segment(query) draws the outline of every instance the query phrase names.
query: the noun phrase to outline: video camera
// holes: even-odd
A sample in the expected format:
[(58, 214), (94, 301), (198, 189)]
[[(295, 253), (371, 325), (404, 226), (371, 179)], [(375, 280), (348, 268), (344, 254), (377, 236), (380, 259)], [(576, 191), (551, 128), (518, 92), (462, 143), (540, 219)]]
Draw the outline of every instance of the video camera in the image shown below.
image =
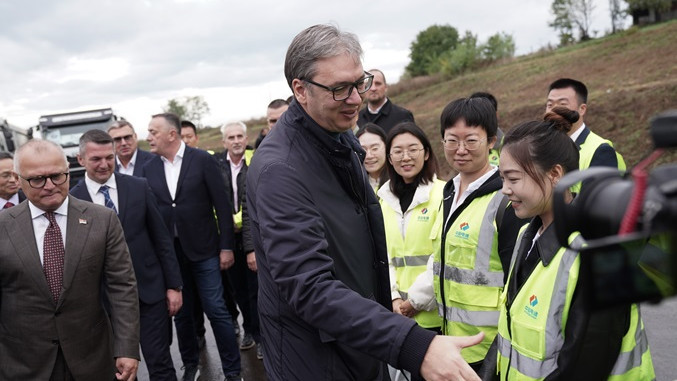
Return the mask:
[[(558, 239), (563, 246), (569, 247), (569, 235), (579, 231), (586, 242), (582, 247), (571, 247), (581, 253), (581, 277), (586, 277), (593, 290), (587, 301), (592, 308), (603, 308), (620, 304), (659, 300), (677, 294), (677, 198), (677, 162), (657, 167), (648, 174), (645, 169), (663, 150), (677, 147), (677, 110), (671, 110), (653, 117), (650, 128), (655, 150), (652, 154), (632, 169), (631, 173), (624, 173), (612, 168), (595, 167), (582, 171), (574, 171), (564, 176), (555, 189), (553, 202), (554, 222)], [(573, 185), (583, 181), (582, 191), (569, 205), (565, 201), (565, 192)]]

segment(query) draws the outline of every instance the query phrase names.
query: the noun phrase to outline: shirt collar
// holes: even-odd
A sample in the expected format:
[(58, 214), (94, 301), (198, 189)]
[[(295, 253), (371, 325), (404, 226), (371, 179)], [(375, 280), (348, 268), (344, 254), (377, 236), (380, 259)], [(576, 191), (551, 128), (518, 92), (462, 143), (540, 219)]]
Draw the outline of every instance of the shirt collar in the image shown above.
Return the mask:
[[(36, 219), (37, 217), (41, 216), (47, 212), (41, 209), (36, 206), (29, 200), (28, 205), (29, 203), (29, 211), (30, 209), (32, 219)], [(64, 201), (53, 213), (67, 216), (68, 207), (69, 201), (69, 196), (67, 196)]]
[(89, 177), (87, 173), (85, 173), (85, 183), (88, 189), (90, 189), (94, 190), (94, 194), (98, 192), (101, 186), (106, 185), (110, 188), (115, 189), (116, 189), (116, 185), (115, 176), (111, 175), (109, 179), (103, 184), (101, 184), (95, 181), (90, 178)]
[[(177, 159), (182, 159), (184, 155), (186, 147), (185, 143), (181, 140), (179, 148), (177, 152), (174, 157), (174, 159), (172, 163), (176, 163)], [(161, 159), (165, 162), (170, 162), (167, 158), (161, 155), (160, 154)]]
[[(465, 192), (465, 193), (469, 194), (475, 191), (481, 187), (498, 169), (498, 167), (491, 165), (491, 169), (486, 173), (476, 180), (469, 184)], [(460, 173), (453, 178), (454, 189), (456, 190), (460, 189), (460, 184), (461, 180)]]
[[(134, 167), (138, 151), (138, 149), (134, 151), (133, 155), (128, 163), (127, 168), (132, 167)], [(119, 167), (124, 167), (121, 162), (118, 156), (116, 154), (116, 162)]]
[(570, 136), (571, 140), (575, 142), (585, 129), (586, 127), (585, 123), (581, 123), (583, 124)]

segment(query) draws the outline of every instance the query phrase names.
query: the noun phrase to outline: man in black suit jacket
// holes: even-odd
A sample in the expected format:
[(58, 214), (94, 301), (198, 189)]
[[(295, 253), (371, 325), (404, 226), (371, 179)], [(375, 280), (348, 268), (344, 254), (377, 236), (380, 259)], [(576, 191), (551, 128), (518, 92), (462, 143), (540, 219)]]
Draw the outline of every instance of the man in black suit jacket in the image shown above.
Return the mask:
[(14, 171), (13, 162), (13, 157), (11, 153), (2, 151), (0, 154), (0, 211), (11, 207), (17, 205), (25, 199), (25, 195), (21, 191), (19, 185), (19, 180), (17, 175)]
[[(176, 380), (176, 374), (171, 357), (168, 333), (172, 316), (176, 314), (182, 305), (182, 282), (179, 266), (174, 251), (171, 237), (160, 215), (155, 198), (145, 179), (113, 173), (114, 163), (113, 138), (102, 130), (90, 130), (80, 137), (80, 152), (77, 159), (86, 171), (85, 177), (69, 192), (75, 197), (109, 207), (117, 212), (123, 228), (137, 280), (140, 303), (140, 343), (151, 380)], [(99, 191), (102, 186), (108, 186), (108, 197)]]
[(413, 114), (408, 110), (392, 103), (386, 96), (388, 87), (383, 72), (377, 69), (372, 69), (368, 71), (374, 75), (372, 85), (367, 94), (367, 105), (360, 111), (357, 123), (360, 127), (367, 123), (373, 123), (378, 125), (387, 133), (396, 125), (401, 122), (407, 121), (414, 122)]
[(116, 153), (115, 166), (115, 172), (131, 175), (139, 177), (142, 176), (142, 169), (146, 162), (150, 161), (155, 155), (138, 148), (138, 143), (137, 136), (132, 125), (125, 120), (120, 120), (111, 125), (108, 129), (108, 132), (113, 139)]
[(143, 172), (158, 201), (160, 211), (170, 232), (174, 234), (174, 245), (181, 269), (185, 291), (184, 307), (175, 318), (179, 347), (185, 368), (184, 379), (194, 380), (197, 370), (199, 352), (192, 314), (191, 285), (195, 284), (204, 310), (212, 326), (226, 379), (240, 379), (240, 356), (231, 319), (224, 301), (220, 270), (229, 268), (234, 264), (233, 245), (233, 222), (230, 203), (216, 160), (207, 152), (186, 146), (180, 135), (180, 120), (176, 114), (165, 113), (153, 116), (149, 124), (147, 140), (155, 157), (144, 166)]

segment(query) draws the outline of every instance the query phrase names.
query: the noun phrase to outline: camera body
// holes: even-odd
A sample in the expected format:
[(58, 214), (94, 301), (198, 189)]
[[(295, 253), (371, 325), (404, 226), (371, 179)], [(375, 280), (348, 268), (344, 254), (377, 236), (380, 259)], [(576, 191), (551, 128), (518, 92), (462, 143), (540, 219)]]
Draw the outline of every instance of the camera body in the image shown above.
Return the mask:
[[(580, 232), (586, 242), (582, 247), (571, 247), (581, 253), (581, 276), (586, 277), (593, 289), (592, 295), (587, 295), (589, 304), (593, 308), (603, 308), (615, 305), (649, 300), (656, 301), (676, 294), (677, 274), (677, 162), (655, 168), (649, 175), (645, 188), (629, 175), (612, 168), (598, 167), (568, 173), (557, 185), (554, 192), (553, 207), (557, 237), (561, 244), (568, 247), (568, 237), (575, 232)], [(677, 109), (656, 115), (651, 122), (651, 135), (656, 149), (677, 148)], [(637, 201), (634, 193), (642, 186), (641, 210), (631, 232), (620, 235), (619, 230), (630, 204)], [(569, 187), (583, 181), (583, 191), (568, 205), (564, 197)]]

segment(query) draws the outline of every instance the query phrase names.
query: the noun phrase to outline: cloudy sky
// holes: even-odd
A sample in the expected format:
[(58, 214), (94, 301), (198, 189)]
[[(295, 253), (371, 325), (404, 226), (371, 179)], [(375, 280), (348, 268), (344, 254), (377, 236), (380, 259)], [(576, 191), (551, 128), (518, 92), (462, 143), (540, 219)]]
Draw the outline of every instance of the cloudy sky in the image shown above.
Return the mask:
[[(39, 115), (108, 107), (135, 124), (139, 133), (145, 130), (150, 115), (160, 112), (169, 99), (186, 96), (202, 95), (210, 105), (211, 113), (202, 121), (211, 126), (232, 120), (263, 116), (268, 102), (275, 98), (285, 98), (291, 94), (282, 72), (286, 49), (297, 32), (311, 25), (330, 22), (358, 35), (365, 51), (364, 66), (381, 68), (390, 82), (397, 81), (408, 61), (409, 48), (417, 33), (434, 24), (450, 24), (462, 33), (469, 29), (483, 42), (498, 31), (513, 35), (519, 55), (532, 52), (549, 43), (557, 44), (557, 35), (547, 24), (552, 18), (549, 0), (419, 0), (361, 1), (349, 0), (327, 1), (288, 0), (279, 1), (169, 0), (1, 0), (0, 8), (0, 117), (21, 128), (36, 125)], [(601, 35), (610, 28), (607, 0), (597, 0), (592, 29)]]

